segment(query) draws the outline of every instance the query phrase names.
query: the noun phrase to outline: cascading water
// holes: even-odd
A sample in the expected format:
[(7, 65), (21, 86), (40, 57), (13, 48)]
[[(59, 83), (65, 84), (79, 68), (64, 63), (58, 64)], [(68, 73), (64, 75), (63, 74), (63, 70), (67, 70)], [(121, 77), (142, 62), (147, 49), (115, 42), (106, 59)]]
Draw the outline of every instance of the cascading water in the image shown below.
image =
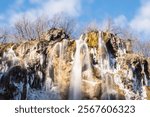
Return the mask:
[(80, 100), (81, 98), (81, 76), (82, 78), (81, 74), (82, 70), (82, 66), (80, 54), (81, 48), (81, 42), (83, 41), (82, 39), (82, 35), (79, 40), (76, 40), (76, 50), (75, 54), (74, 61), (72, 69), (70, 84), (69, 99), (74, 100)]
[[(126, 82), (130, 82), (131, 79), (133, 82), (133, 86), (133, 90), (130, 88), (123, 85), (121, 80), (121, 76), (118, 74), (121, 69), (120, 66), (121, 62), (120, 64), (116, 63), (116, 58), (111, 57), (111, 56), (110, 52), (109, 54), (107, 48), (101, 36), (99, 36), (99, 40), (100, 56), (100, 60), (99, 64), (101, 72), (102, 82), (103, 80), (102, 89), (102, 95), (101, 99), (113, 99), (112, 95), (114, 95), (117, 99), (117, 93), (116, 93), (114, 88), (111, 86), (109, 86), (114, 84), (114, 83), (119, 86), (120, 89), (124, 91), (126, 100), (127, 99), (132, 99), (134, 96), (137, 99), (139, 99), (143, 97), (145, 97), (144, 89), (141, 89), (142, 85), (138, 80), (137, 81), (136, 74), (135, 76), (134, 74), (135, 78), (133, 78), (133, 70), (131, 69), (127, 72), (127, 76)], [(118, 52), (117, 50), (118, 55), (120, 58), (123, 57), (124, 54), (126, 54), (126, 52), (122, 42), (119, 40), (117, 40)], [(138, 90), (139, 94), (134, 94), (133, 91), (134, 89), (135, 92), (137, 92)], [(114, 77), (114, 81), (112, 81), (112, 76)], [(111, 75), (108, 78), (108, 74), (113, 74)], [(116, 64), (116, 66), (115, 68), (114, 66)], [(108, 83), (109, 81), (109, 85)]]
[(100, 52), (100, 59), (99, 57), (100, 63), (99, 61), (100, 68), (104, 70), (104, 72), (108, 72), (106, 71), (110, 70), (110, 64), (109, 53), (108, 53), (106, 45), (101, 36), (101, 32), (99, 32), (99, 45), (98, 43)]
[[(63, 59), (63, 55), (64, 51), (63, 53), (64, 48), (63, 43), (59, 42), (60, 43), (56, 43), (54, 47), (52, 49), (49, 60), (48, 61), (47, 73), (46, 82), (46, 87), (47, 91), (50, 90), (56, 90), (53, 92), (56, 92), (58, 96), (57, 95), (58, 100), (60, 98), (60, 94), (58, 93), (60, 93), (58, 89), (59, 89), (59, 88), (58, 84), (59, 86), (61, 79), (62, 81), (62, 75), (61, 77), (62, 69), (61, 62)], [(58, 79), (54, 79), (54, 70), (53, 66), (54, 67), (53, 63), (54, 55), (57, 53), (59, 57), (58, 70), (57, 68), (58, 72)], [(59, 80), (59, 81), (56, 80), (60, 79)]]
[(92, 81), (93, 80), (93, 76), (92, 71), (90, 57), (89, 48), (88, 47), (86, 42), (85, 44), (84, 40), (81, 45), (81, 50), (83, 50), (82, 54), (86, 55), (85, 56), (83, 60), (82, 61), (82, 65), (85, 65), (86, 67), (86, 72), (87, 70), (86, 74), (83, 75), (86, 75), (86, 80)]
[(48, 62), (48, 65), (46, 71), (46, 77), (45, 86), (45, 90), (48, 91), (50, 90), (53, 84), (52, 83), (53, 78), (51, 78), (50, 74), (52, 74), (51, 71), (52, 67), (52, 63), (51, 58)]
[[(76, 100), (81, 99), (82, 97), (81, 84), (82, 86), (82, 76), (85, 71), (84, 77), (87, 78), (83, 81), (85, 81), (85, 80), (90, 82), (93, 81), (93, 77), (91, 65), (89, 49), (87, 43), (85, 41), (87, 37), (84, 38), (82, 34), (79, 40), (76, 40), (76, 50), (74, 58), (72, 70), (71, 75), (70, 86), (69, 95), (69, 99)], [(87, 66), (83, 69), (82, 68), (83, 66)]]
[(63, 55), (63, 44), (61, 43), (59, 43), (59, 57), (58, 70), (58, 79), (59, 79), (58, 83), (59, 85), (62, 79), (62, 75), (61, 77), (62, 73), (61, 75), (62, 71), (62, 67)]
[[(133, 54), (126, 51), (127, 49), (125, 41), (115, 39), (118, 36), (109, 35), (105, 35), (112, 39), (106, 41), (105, 43), (100, 31), (99, 34), (98, 46), (91, 46), (91, 43), (97, 43), (97, 41), (93, 41), (95, 39), (95, 35), (92, 31), (92, 33), (89, 37), (89, 33), (85, 36), (82, 35), (79, 40), (76, 40), (76, 48), (75, 46), (74, 40), (64, 39), (53, 39), (50, 41), (45, 41), (45, 40), (26, 42), (16, 46), (8, 46), (0, 51), (0, 82), (4, 82), (0, 84), (0, 99), (3, 96), (8, 96), (4, 94), (8, 91), (13, 98), (7, 98), (10, 99), (21, 99), (23, 94), (27, 94), (27, 99), (69, 99), (73, 100), (86, 99), (120, 99), (120, 94), (123, 95), (123, 99), (147, 99), (148, 95), (147, 93), (148, 87), (148, 80), (147, 76), (149, 75), (148, 67), (140, 63), (141, 59), (136, 59), (132, 58)], [(138, 66), (135, 65), (139, 62), (143, 70), (145, 66), (145, 71), (140, 71)], [(39, 48), (37, 44), (42, 45), (43, 43), (47, 43), (43, 49), (43, 47)], [(140, 78), (144, 79), (145, 85), (138, 81)], [(15, 90), (11, 94), (11, 89), (8, 85), (12, 86)], [(15, 67), (20, 65), (20, 68), (16, 70)], [(16, 82), (16, 79), (20, 79), (20, 83)], [(22, 72), (22, 68), (25, 71), (26, 75)], [(23, 79), (27, 77), (27, 82)], [(76, 49), (75, 54), (74, 53), (75, 47)], [(8, 80), (13, 79), (11, 82)], [(11, 69), (14, 69), (10, 73)], [(134, 64), (136, 68), (135, 71)], [(92, 42), (90, 39), (93, 39)], [(113, 49), (113, 51), (110, 50)]]
[(56, 43), (53, 48), (50, 49), (52, 49), (50, 53), (51, 53), (49, 56), (48, 61), (47, 59), (48, 64), (46, 70), (46, 79), (45, 84), (46, 90), (50, 90), (55, 84), (57, 86), (58, 85), (56, 80), (58, 79), (54, 79), (54, 73), (53, 62), (54, 56), (58, 51), (59, 60), (58, 67), (57, 71), (58, 69), (58, 77), (61, 78), (61, 61), (63, 57), (62, 52), (62, 44), (60, 43)]
[[(99, 32), (99, 44), (100, 56), (99, 60), (100, 60), (99, 64), (101, 73), (102, 81), (103, 82), (102, 85), (102, 94), (101, 99), (109, 99), (107, 100), (116, 99), (117, 97), (117, 95), (115, 91), (113, 86), (114, 84), (114, 83), (113, 79), (111, 75), (107, 75), (110, 74), (114, 71), (114, 62), (115, 60), (111, 58), (108, 52), (106, 45), (103, 40), (101, 36), (101, 32)], [(113, 64), (110, 67), (110, 60)]]
[[(55, 53), (58, 53), (56, 51), (60, 49), (60, 44), (58, 43), (56, 43), (53, 48), (49, 48), (52, 50), (49, 52), (50, 54), (48, 57), (47, 62), (48, 64), (46, 70), (46, 85), (47, 89), (49, 89), (53, 86), (51, 85), (55, 85), (56, 79), (54, 79), (54, 75), (53, 71), (54, 73), (53, 68), (53, 61)], [(54, 84), (52, 84), (53, 81)], [(59, 54), (60, 56), (60, 51)]]
[[(15, 53), (12, 49), (11, 47), (8, 51), (3, 53), (3, 60), (1, 66), (1, 75), (4, 73), (6, 73), (10, 66), (11, 67), (12, 65), (16, 65), (18, 61), (18, 59)], [(7, 62), (10, 61), (12, 62)]]
[(148, 81), (146, 75), (144, 71), (144, 65), (143, 64), (141, 65), (143, 72), (144, 79), (143, 77), (143, 79), (145, 86), (148, 86)]
[[(61, 99), (58, 85), (56, 82), (57, 82), (55, 78), (54, 80), (54, 75), (53, 71), (54, 73), (53, 62), (54, 56), (57, 52), (57, 51), (59, 52), (58, 55), (60, 58), (62, 55), (61, 49), (61, 45), (62, 44), (58, 43), (56, 44), (55, 44), (53, 48), (50, 48), (51, 52), (50, 50), (50, 55), (47, 57), (49, 57), (47, 61), (47, 67), (45, 73), (46, 71), (46, 77), (44, 85), (42, 89), (40, 90), (30, 89), (28, 96), (28, 99), (32, 100), (36, 100), (43, 99), (47, 100), (51, 99), (52, 100), (57, 99)], [(60, 67), (59, 65), (58, 74), (60, 71)]]
[(115, 90), (114, 89), (114, 85), (113, 87), (114, 83), (114, 82), (111, 74), (107, 73), (106, 73), (104, 77), (106, 78), (103, 80), (102, 89), (103, 95), (102, 93), (101, 99), (104, 100), (110, 100), (114, 99), (114, 100), (118, 98), (118, 96)]

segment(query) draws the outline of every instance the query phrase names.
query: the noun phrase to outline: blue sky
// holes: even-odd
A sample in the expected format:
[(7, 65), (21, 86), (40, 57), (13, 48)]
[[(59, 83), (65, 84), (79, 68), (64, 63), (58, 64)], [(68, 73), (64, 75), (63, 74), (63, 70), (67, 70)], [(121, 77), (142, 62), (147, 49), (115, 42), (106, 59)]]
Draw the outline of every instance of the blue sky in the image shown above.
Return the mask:
[(134, 15), (136, 11), (139, 7), (140, 5), (140, 1), (138, 0), (91, 0), (91, 2), (87, 2), (85, 3), (84, 1), (87, 1), (85, 0), (83, 0), (83, 12), (82, 10), (83, 18), (91, 19), (92, 20), (93, 18), (98, 19), (102, 19), (106, 17), (110, 17), (114, 18), (118, 16), (123, 14), (129, 19), (133, 18)]
[[(96, 20), (101, 20), (107, 17), (111, 17), (114, 18), (120, 15), (124, 14), (129, 20), (133, 17), (137, 10), (140, 6), (140, 0), (81, 0), (80, 5), (81, 6), (79, 16), (78, 15), (79, 20), (88, 21), (95, 19)], [(39, 2), (43, 0), (2, 0), (0, 0), (0, 14), (3, 15), (9, 11), (8, 9), (14, 10), (15, 11), (19, 13), (21, 12), (25, 12), (31, 9), (37, 8), (41, 6), (37, 3)], [(44, 0), (43, 1), (44, 3), (44, 1), (48, 1), (48, 0)], [(54, 0), (49, 0), (51, 1), (56, 1)], [(62, 0), (64, 1), (66, 0)], [(69, 0), (71, 1), (73, 0)], [(77, 1), (79, 0), (75, 0)], [(66, 3), (67, 5), (67, 2)], [(6, 22), (6, 19), (5, 20)]]
[(150, 0), (0, 0), (0, 26), (6, 25), (13, 25), (17, 19), (18, 20), (23, 14), (27, 16), (33, 20), (38, 16), (40, 16), (44, 14), (50, 16), (48, 17), (52, 17), (55, 13), (63, 12), (77, 19), (79, 23), (86, 23), (95, 20), (95, 21), (100, 23), (104, 20), (108, 18), (112, 18), (114, 22), (118, 25), (123, 26), (129, 26), (136, 32), (141, 35), (146, 35), (142, 38), (146, 38), (150, 36)]

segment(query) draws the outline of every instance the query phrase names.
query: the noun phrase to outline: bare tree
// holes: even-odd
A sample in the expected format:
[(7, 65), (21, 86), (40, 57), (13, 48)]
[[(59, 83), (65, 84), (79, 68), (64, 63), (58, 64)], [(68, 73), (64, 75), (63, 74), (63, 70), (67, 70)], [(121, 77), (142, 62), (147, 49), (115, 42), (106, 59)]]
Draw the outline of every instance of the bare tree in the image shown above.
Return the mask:
[(0, 28), (0, 42), (2, 42), (2, 43), (7, 41), (8, 31), (4, 28)]
[[(36, 18), (34, 21), (30, 19), (26, 16), (25, 15), (21, 17), (20, 18), (20, 19), (16, 21), (14, 25), (11, 29), (11, 32), (13, 33), (9, 33), (7, 36), (10, 38), (22, 41), (23, 40), (39, 39), (39, 41), (42, 37), (42, 34), (46, 32), (48, 29), (53, 28), (60, 28), (64, 29), (65, 32), (70, 35), (73, 36), (73, 34), (75, 31), (76, 24), (74, 19), (62, 13), (61, 14), (57, 14), (52, 17), (51, 19), (47, 16), (44, 15)], [(0, 35), (1, 41), (2, 39), (6, 40), (6, 35), (4, 32), (3, 35)]]
[(43, 17), (38, 17), (35, 22), (34, 25), (33, 29), (34, 27), (34, 33), (35, 31), (36, 38), (40, 40), (41, 39), (41, 35), (49, 29), (49, 18), (46, 16), (41, 16)]
[(114, 21), (112, 18), (108, 18), (106, 19), (104, 25), (105, 23), (104, 27), (105, 25), (104, 30), (105, 31), (110, 32), (119, 36), (122, 38), (126, 39), (130, 39), (134, 36), (133, 31), (129, 28), (131, 27), (122, 27), (116, 23)]
[(104, 22), (103, 26), (104, 30), (104, 31), (109, 32), (115, 33), (116, 32), (116, 28), (114, 23), (112, 19), (111, 18), (107, 18)]
[(22, 18), (17, 21), (16, 22), (14, 26), (14, 27), (16, 31), (16, 38), (20, 39), (21, 40), (26, 39), (30, 39), (35, 38), (33, 27), (31, 21), (25, 16), (22, 17)]
[(97, 30), (99, 30), (99, 26), (96, 21), (90, 21), (92, 22), (88, 23), (88, 26), (87, 24), (84, 30), (84, 32), (99, 31)]
[(29, 20), (26, 16), (23, 16), (21, 19), (17, 20), (14, 26), (15, 32), (15, 37), (19, 39), (20, 40), (25, 40), (23, 39), (27, 40), (34, 39), (39, 39), (41, 38), (41, 34), (47, 30), (49, 26), (49, 19), (47, 17), (43, 16), (38, 17), (37, 19), (33, 21)]
[(137, 54), (141, 54), (147, 57), (150, 57), (150, 42), (145, 40), (146, 41), (142, 41), (138, 39), (136, 39), (134, 40), (132, 45), (133, 45), (134, 52), (139, 53)]
[(53, 16), (50, 20), (50, 27), (55, 28), (60, 28), (64, 29), (67, 34), (72, 35), (73, 35), (74, 31), (75, 31), (76, 25), (75, 19), (72, 18), (68, 16), (63, 13), (59, 14), (57, 14)]

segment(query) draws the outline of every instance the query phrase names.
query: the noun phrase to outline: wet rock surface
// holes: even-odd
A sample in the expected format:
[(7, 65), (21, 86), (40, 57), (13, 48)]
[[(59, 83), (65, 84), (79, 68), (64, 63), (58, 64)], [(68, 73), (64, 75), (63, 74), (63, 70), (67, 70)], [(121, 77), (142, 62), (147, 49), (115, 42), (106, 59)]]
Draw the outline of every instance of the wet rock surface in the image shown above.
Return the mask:
[(52, 28), (42, 35), (43, 40), (35, 40), (27, 41), (19, 43), (10, 43), (0, 44), (0, 99), (14, 99), (18, 100), (25, 99), (31, 100), (50, 99), (79, 99), (108, 100), (125, 99), (129, 100), (144, 99), (150, 99), (150, 58), (146, 58), (142, 55), (134, 54), (132, 51), (132, 45), (130, 40), (125, 41), (119, 38), (118, 36), (108, 32), (93, 31), (83, 35), (77, 40), (71, 40), (69, 35), (66, 34), (64, 30), (60, 29)]

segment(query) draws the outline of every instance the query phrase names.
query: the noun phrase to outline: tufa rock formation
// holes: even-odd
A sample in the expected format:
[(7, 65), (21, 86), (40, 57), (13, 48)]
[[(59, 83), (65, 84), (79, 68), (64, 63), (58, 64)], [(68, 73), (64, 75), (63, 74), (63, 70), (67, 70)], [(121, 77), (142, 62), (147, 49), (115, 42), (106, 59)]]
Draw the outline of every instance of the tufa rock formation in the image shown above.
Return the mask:
[(150, 99), (150, 59), (138, 54), (133, 53), (132, 48), (132, 44), (130, 40), (121, 40), (118, 36), (108, 32), (92, 31), (82, 35), (80, 37), (78, 40), (72, 40), (70, 36), (66, 34), (64, 30), (60, 29), (52, 28), (42, 35), (41, 36), (42, 40), (35, 40), (27, 41), (19, 43), (6, 43), (0, 44), (0, 99), (17, 100), (40, 100), (45, 99), (50, 100), (55, 99), (67, 99), (76, 100), (80, 99), (101, 100), (137, 100)]

